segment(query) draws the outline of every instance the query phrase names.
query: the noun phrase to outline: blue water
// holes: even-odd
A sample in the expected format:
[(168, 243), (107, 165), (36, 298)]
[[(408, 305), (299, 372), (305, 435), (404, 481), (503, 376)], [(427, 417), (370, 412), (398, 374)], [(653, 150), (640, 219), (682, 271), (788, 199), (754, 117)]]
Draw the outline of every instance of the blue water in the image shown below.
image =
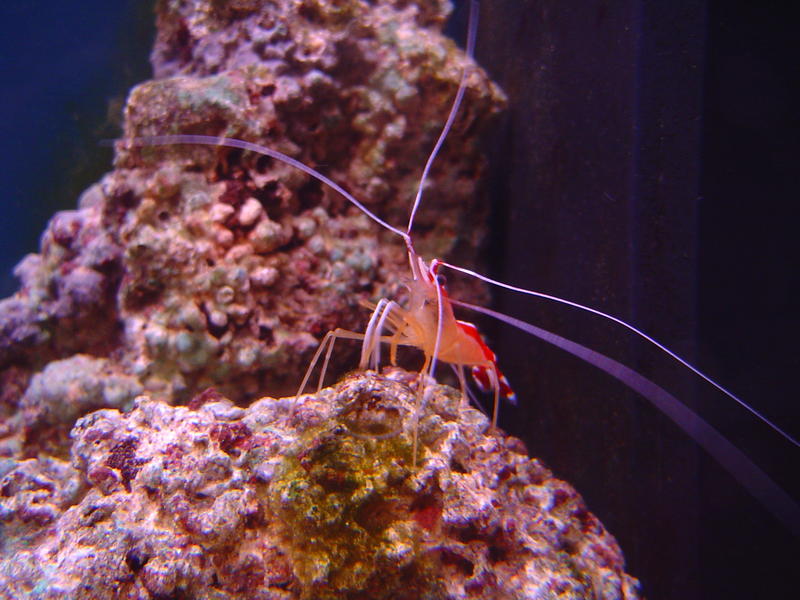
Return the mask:
[(0, 38), (0, 70), (3, 92), (0, 96), (0, 202), (3, 212), (0, 222), (0, 298), (16, 291), (17, 283), (11, 273), (13, 266), (27, 253), (37, 250), (39, 237), (53, 211), (75, 207), (78, 193), (110, 167), (111, 151), (98, 145), (100, 139), (114, 136), (117, 130), (109, 118), (109, 103), (116, 99), (122, 100), (132, 83), (148, 76), (147, 51), (130, 52), (135, 45), (147, 48), (152, 27), (151, 3), (140, 0), (86, 0), (79, 3), (44, 0), (34, 0), (27, 2), (0, 2), (0, 18), (3, 34)]

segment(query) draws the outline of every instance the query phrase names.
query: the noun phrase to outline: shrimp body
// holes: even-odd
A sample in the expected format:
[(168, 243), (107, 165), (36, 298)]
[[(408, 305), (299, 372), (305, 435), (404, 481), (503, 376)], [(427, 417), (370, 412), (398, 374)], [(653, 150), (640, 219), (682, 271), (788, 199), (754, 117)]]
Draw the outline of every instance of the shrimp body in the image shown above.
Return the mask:
[[(367, 360), (371, 355), (373, 367), (377, 368), (379, 361), (379, 348), (381, 341), (390, 344), (391, 362), (396, 363), (397, 346), (410, 346), (420, 349), (425, 356), (425, 363), (420, 372), (430, 371), (435, 360), (451, 364), (457, 371), (464, 395), (466, 396), (463, 369), (468, 366), (480, 390), (494, 392), (495, 402), (492, 424), (496, 425), (498, 400), (500, 396), (514, 403), (516, 397), (508, 381), (499, 369), (496, 356), (487, 345), (474, 324), (456, 319), (446, 290), (437, 277), (437, 269), (440, 263), (434, 259), (429, 266), (409, 247), (409, 257), (413, 278), (406, 283), (409, 293), (409, 299), (405, 307), (392, 301), (372, 306), (374, 327), (368, 327), (365, 335), (362, 354), (362, 366), (366, 366)], [(383, 338), (381, 333), (385, 325), (391, 334)]]

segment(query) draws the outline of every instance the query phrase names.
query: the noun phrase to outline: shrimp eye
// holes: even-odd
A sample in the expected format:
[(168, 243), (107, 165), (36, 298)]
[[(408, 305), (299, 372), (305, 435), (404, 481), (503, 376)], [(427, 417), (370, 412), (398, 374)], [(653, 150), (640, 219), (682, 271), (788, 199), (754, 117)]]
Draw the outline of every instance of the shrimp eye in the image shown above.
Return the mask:
[(342, 435), (346, 432), (345, 427), (339, 424), (332, 429), (332, 433), (335, 435)]
[(445, 276), (437, 273), (436, 278), (436, 282), (442, 289), (446, 290), (447, 286), (447, 280)]

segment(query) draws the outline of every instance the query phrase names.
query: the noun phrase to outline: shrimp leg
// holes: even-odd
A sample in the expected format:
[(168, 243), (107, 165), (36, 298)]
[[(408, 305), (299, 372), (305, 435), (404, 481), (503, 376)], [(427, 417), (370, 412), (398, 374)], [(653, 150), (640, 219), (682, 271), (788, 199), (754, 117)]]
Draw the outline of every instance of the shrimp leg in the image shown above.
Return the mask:
[(321, 389), (325, 373), (326, 372), (333, 345), (336, 339), (350, 339), (362, 341), (365, 339), (365, 334), (338, 328), (327, 333), (318, 347), (308, 367), (297, 392), (295, 396), (295, 406), (298, 402), (300, 397), (303, 393), (313, 370), (323, 352), (328, 347), (320, 376), (318, 391)]

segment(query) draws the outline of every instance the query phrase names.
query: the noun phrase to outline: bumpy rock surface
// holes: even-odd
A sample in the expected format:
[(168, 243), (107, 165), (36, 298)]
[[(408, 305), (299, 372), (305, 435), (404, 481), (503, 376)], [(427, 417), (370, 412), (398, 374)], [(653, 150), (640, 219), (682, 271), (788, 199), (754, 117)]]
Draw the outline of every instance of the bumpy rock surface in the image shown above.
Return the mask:
[(0, 479), (0, 514), (6, 539), (0, 563), (0, 589), (13, 598), (243, 598), (256, 599), (577, 598), (612, 599), (637, 597), (635, 581), (624, 573), (622, 555), (615, 542), (568, 484), (555, 478), (539, 461), (528, 459), (521, 441), (490, 432), (487, 417), (462, 405), (460, 394), (444, 386), (429, 386), (419, 427), (418, 467), (412, 466), (415, 391), (405, 384), (415, 378), (396, 370), (386, 377), (369, 374), (354, 377), (299, 402), (263, 398), (244, 410), (212, 390), (200, 395), (187, 407), (175, 407), (142, 395), (129, 413), (105, 408), (80, 419), (72, 432), (71, 462), (44, 457), (20, 462)]
[[(0, 302), (0, 416), (49, 410), (22, 399), (28, 384), (50, 364), (79, 354), (113, 359), (113, 371), (149, 393), (180, 403), (211, 384), (239, 403), (251, 401), (267, 390), (274, 395), (293, 392), (320, 337), (335, 327), (361, 330), (368, 314), (361, 303), (400, 294), (408, 268), (402, 244), (335, 193), (296, 169), (266, 157), (225, 148), (196, 146), (138, 147), (123, 141), (118, 144), (115, 170), (83, 194), (77, 210), (56, 214), (42, 237), (40, 254), (28, 256), (15, 270), (23, 285), (16, 295)], [(432, 173), (414, 237), (419, 251), (472, 262), (481, 232), (477, 187), (482, 161), (476, 149), (477, 134), (505, 101), (499, 89), (440, 30), (450, 8), (445, 2), (263, 1), (164, 0), (158, 3), (158, 36), (152, 58), (156, 77), (132, 90), (125, 109), (125, 139), (177, 133), (228, 135), (267, 145), (325, 171), (389, 222), (404, 227), (424, 161), (444, 123), (464, 69), (470, 68), (462, 114)], [(47, 437), (27, 435), (43, 423), (14, 418), (0, 426), (0, 454), (22, 457), (63, 443), (77, 409), (67, 408), (70, 418), (50, 418)], [(353, 344), (342, 344), (332, 367), (351, 364)], [(95, 370), (75, 362), (73, 378), (93, 379)], [(474, 299), (481, 289), (466, 290)]]

